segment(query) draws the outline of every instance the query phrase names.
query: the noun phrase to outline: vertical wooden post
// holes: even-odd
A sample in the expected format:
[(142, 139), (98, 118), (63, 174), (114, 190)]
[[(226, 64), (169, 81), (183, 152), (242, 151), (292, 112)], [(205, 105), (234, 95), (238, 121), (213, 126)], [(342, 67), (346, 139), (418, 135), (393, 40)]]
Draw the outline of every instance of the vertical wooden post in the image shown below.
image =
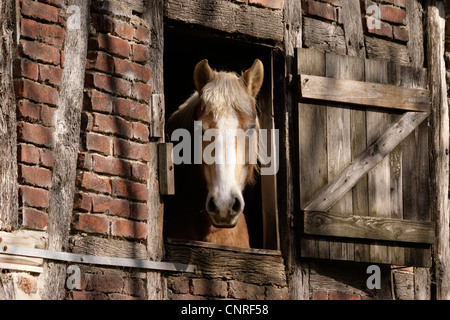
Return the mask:
[(16, 29), (15, 20), (15, 9), (16, 1), (1, 1), (0, 6), (0, 230), (10, 230), (16, 228), (18, 217), (18, 196), (17, 173), (17, 137), (16, 104), (14, 90), (12, 69), (13, 63), (13, 57), (16, 45), (15, 40)]
[[(49, 250), (60, 251), (67, 251), (72, 215), (75, 190), (77, 155), (79, 148), (81, 114), (83, 103), (83, 95), (85, 72), (85, 64), (87, 52), (88, 32), (90, 17), (90, 1), (80, 0), (68, 0), (64, 9), (72, 5), (79, 7), (79, 25), (67, 24), (64, 45), (65, 60), (61, 83), (59, 90), (59, 103), (55, 121), (56, 125), (55, 132), (54, 162), (51, 193), (49, 206), (48, 223)], [(42, 299), (63, 299), (65, 295), (64, 282), (66, 275), (65, 263), (47, 261), (44, 268), (44, 288), (42, 294)]]
[(290, 295), (292, 300), (309, 300), (309, 264), (299, 262), (300, 255), (294, 225), (301, 218), (297, 216), (295, 207), (299, 208), (298, 197), (299, 191), (293, 176), (298, 173), (298, 150), (296, 120), (298, 120), (295, 89), (291, 82), (297, 72), (295, 55), (296, 49), (302, 47), (302, 14), (301, 1), (293, 0), (284, 0), (284, 6), (285, 28), (284, 41), (285, 61), (274, 60), (274, 70), (285, 70), (281, 74), (273, 75), (275, 81), (279, 76), (286, 82), (275, 85), (277, 91), (283, 88), (282, 95), (285, 101), (277, 101), (276, 115), (277, 127), (280, 131), (280, 151), (280, 168), (278, 174), (278, 193), (280, 233), (281, 235), (280, 244), (285, 262)]
[[(164, 208), (160, 198), (158, 172), (158, 143), (164, 141), (164, 95), (163, 63), (164, 41), (164, 0), (146, 0), (144, 3), (144, 9), (143, 18), (149, 23), (151, 36), (150, 49), (150, 59), (149, 64), (151, 71), (151, 75), (150, 84), (152, 92), (152, 101), (160, 101), (151, 105), (152, 116), (150, 132), (151, 132), (150, 152), (151, 158), (148, 165), (150, 174), (148, 182), (149, 193), (148, 208), (149, 211), (147, 245), (147, 251), (149, 259), (155, 261), (160, 261), (163, 257), (163, 216)], [(165, 287), (163, 283), (163, 278), (160, 272), (147, 272), (147, 295), (149, 300), (161, 299), (165, 298)]]
[(430, 162), (430, 209), (436, 223), (436, 239), (434, 247), (434, 276), (435, 290), (434, 294), (436, 299), (450, 299), (450, 282), (449, 213), (448, 198), (449, 176), (449, 119), (445, 71), (444, 50), (445, 24), (445, 11), (443, 1), (429, 0), (427, 4), (428, 58), (428, 65), (429, 85), (431, 101), (430, 130), (429, 136), (431, 157)]

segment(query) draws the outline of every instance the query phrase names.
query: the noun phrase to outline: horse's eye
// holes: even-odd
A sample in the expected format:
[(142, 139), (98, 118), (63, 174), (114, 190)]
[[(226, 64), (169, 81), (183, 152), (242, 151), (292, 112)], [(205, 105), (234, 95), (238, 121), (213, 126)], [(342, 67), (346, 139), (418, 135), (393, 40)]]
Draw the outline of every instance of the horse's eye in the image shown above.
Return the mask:
[(246, 133), (251, 134), (252, 134), (256, 127), (256, 126), (257, 125), (253, 124), (251, 125), (250, 125), (246, 132)]

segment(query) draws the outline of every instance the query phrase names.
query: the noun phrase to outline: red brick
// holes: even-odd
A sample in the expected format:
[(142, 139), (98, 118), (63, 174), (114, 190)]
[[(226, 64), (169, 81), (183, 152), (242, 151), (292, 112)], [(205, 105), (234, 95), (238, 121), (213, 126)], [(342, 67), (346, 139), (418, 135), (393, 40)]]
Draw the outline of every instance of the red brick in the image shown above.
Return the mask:
[(61, 60), (60, 51), (58, 48), (42, 43), (34, 41), (30, 41), (20, 40), (19, 50), (20, 54), (21, 54), (35, 60), (56, 65), (59, 65)]
[(119, 199), (113, 198), (107, 196), (99, 195), (91, 195), (92, 203), (92, 212), (97, 213), (104, 213), (110, 215), (118, 216), (126, 218), (130, 218), (130, 204), (128, 200)]
[(51, 22), (57, 22), (59, 19), (59, 10), (53, 6), (38, 2), (29, 0), (21, 0), (21, 4), (22, 14), (29, 17), (45, 20)]
[(85, 143), (86, 145), (86, 149), (92, 151), (96, 151), (107, 155), (112, 153), (111, 152), (111, 140), (109, 137), (102, 135), (91, 133), (86, 133)]
[(78, 178), (79, 186), (84, 189), (86, 190), (90, 190), (103, 193), (111, 193), (111, 183), (109, 179), (104, 177), (101, 177), (92, 173), (88, 172), (83, 172)]
[(116, 94), (124, 96), (130, 96), (131, 92), (131, 83), (128, 81), (114, 76), (97, 73), (92, 73), (88, 72), (90, 73), (86, 73), (86, 87), (92, 87), (100, 89)]
[(139, 160), (148, 162), (150, 159), (150, 151), (148, 145), (144, 144), (141, 144), (125, 140), (118, 138), (113, 138), (113, 155), (123, 157), (134, 160)]
[(131, 53), (131, 45), (125, 40), (109, 35), (102, 34), (98, 34), (94, 37), (90, 38), (88, 43), (89, 49), (95, 50), (100, 49), (107, 51), (118, 56), (126, 58), (130, 57)]
[(42, 211), (30, 208), (23, 208), (22, 211), (20, 219), (21, 223), (21, 225), (27, 228), (40, 230), (44, 230), (46, 228), (48, 219), (47, 213), (46, 213)]
[(101, 114), (94, 113), (93, 116), (93, 131), (105, 133), (112, 133), (129, 138), (133, 138), (133, 127), (132, 123), (120, 117)]
[(130, 214), (129, 218), (137, 220), (147, 220), (149, 215), (148, 206), (145, 204), (136, 203), (130, 202)]
[(64, 3), (64, 0), (40, 0), (40, 2), (42, 2), (53, 5), (58, 7), (62, 7)]
[(72, 223), (72, 227), (76, 230), (84, 232), (100, 234), (108, 234), (109, 228), (109, 222), (106, 216), (100, 215), (82, 214), (78, 214), (74, 217), (74, 221)]
[(111, 236), (119, 236), (127, 238), (140, 239), (145, 239), (147, 235), (147, 225), (144, 223), (128, 220), (122, 220), (116, 219), (112, 221), (111, 230)]
[(290, 298), (289, 292), (287, 287), (278, 288), (274, 286), (268, 286), (266, 287), (265, 298), (267, 300), (289, 300)]
[(150, 85), (144, 84), (145, 83), (135, 82), (132, 89), (132, 97), (138, 100), (149, 101), (151, 96), (151, 89)]
[(125, 180), (114, 179), (111, 181), (112, 185), (112, 195), (123, 197), (134, 200), (147, 201), (148, 199), (148, 190), (146, 185), (141, 183), (133, 182)]
[(342, 7), (343, 5), (342, 1), (344, 0), (322, 0), (322, 2), (325, 2), (331, 4), (335, 6)]
[(268, 8), (275, 9), (283, 9), (284, 1), (285, 0), (248, 0), (248, 4), (254, 4), (263, 6)]
[(388, 5), (380, 5), (380, 15), (382, 20), (395, 23), (402, 24), (406, 24), (406, 11), (400, 8), (395, 7)]
[(133, 44), (132, 47), (132, 59), (137, 62), (145, 62), (149, 61), (150, 57), (149, 50), (148, 46), (143, 45), (139, 44)]
[(356, 294), (347, 293), (343, 292), (329, 292), (329, 300), (361, 300), (361, 299), (360, 295)]
[(56, 106), (58, 103), (58, 91), (54, 88), (43, 84), (39, 84), (26, 79), (19, 80), (14, 80), (14, 86), (15, 92), (17, 99), (22, 97), (27, 98), (36, 102), (41, 102)]
[(36, 120), (36, 121), (40, 119), (41, 113), (41, 105), (32, 102), (28, 100), (20, 100), (17, 105), (17, 111), (19, 119)]
[(312, 0), (303, 0), (303, 5), (302, 5), (305, 11), (308, 15), (317, 16), (318, 16), (325, 19), (333, 21), (337, 21), (337, 13), (335, 7), (329, 4)]
[(386, 37), (393, 38), (393, 33), (392, 26), (389, 24), (385, 22), (381, 21), (379, 21), (380, 25), (380, 28), (367, 29), (368, 33)]
[[(194, 295), (198, 295), (216, 297), (220, 297), (224, 298), (228, 296), (228, 286), (226, 281), (217, 280), (201, 279), (192, 279), (192, 284), (191, 293)], [(264, 291), (264, 287), (260, 287), (263, 291)], [(263, 292), (262, 298), (264, 298), (264, 294)]]
[(124, 160), (111, 157), (105, 157), (98, 155), (92, 155), (92, 169), (97, 172), (102, 173), (119, 176), (127, 177), (131, 177), (131, 165), (129, 161)]
[(38, 39), (49, 44), (51, 44), (61, 48), (64, 42), (65, 36), (65, 30), (61, 27), (57, 25), (52, 25), (39, 23), (38, 26)]
[(395, 26), (393, 27), (394, 33), (394, 39), (406, 42), (409, 40), (409, 33), (407, 28), (402, 26), (401, 27), (397, 26)]
[(40, 208), (47, 208), (49, 204), (50, 195), (49, 191), (43, 189), (26, 186), (19, 186), (19, 199), (21, 204), (33, 207)]
[(117, 293), (121, 292), (124, 285), (123, 279), (120, 275), (112, 274), (91, 274), (86, 276), (87, 285), (85, 290), (92, 291), (102, 293)]
[(40, 118), (42, 124), (46, 126), (53, 126), (56, 109), (54, 108), (52, 108), (46, 105), (42, 105), (41, 107), (41, 111)]
[(33, 164), (39, 164), (40, 160), (39, 148), (35, 147), (36, 146), (25, 144), (19, 144), (18, 147), (18, 161)]
[(98, 111), (110, 113), (112, 112), (113, 101), (114, 99), (113, 97), (105, 93), (95, 90), (87, 90), (85, 93), (84, 105), (86, 109), (87, 110), (94, 111)]
[(328, 300), (328, 292), (326, 291), (317, 291), (316, 293), (315, 291), (312, 297), (312, 300)]
[(143, 279), (135, 278), (125, 278), (124, 281), (123, 293), (130, 296), (145, 298), (146, 296), (146, 289), (145, 282)]
[(44, 65), (40, 64), (39, 67), (39, 80), (45, 83), (49, 83), (53, 85), (59, 86), (61, 83), (62, 74), (62, 70), (61, 68), (49, 65)]
[[(150, 41), (150, 31), (148, 28), (141, 26), (137, 25), (139, 26), (135, 26), (133, 37), (134, 40), (138, 42), (149, 43)], [(134, 52), (134, 47), (133, 50)]]
[(40, 151), (40, 164), (45, 167), (53, 167), (54, 163), (54, 152), (51, 150), (45, 148), (41, 148)]
[(260, 300), (264, 299), (265, 291), (265, 287), (246, 283), (234, 280), (230, 280), (229, 283), (229, 293), (231, 298), (242, 299)]
[(148, 105), (139, 103), (128, 99), (118, 98), (114, 100), (113, 107), (113, 112), (120, 115), (134, 119), (136, 119), (150, 123), (150, 109)]
[(170, 290), (174, 293), (181, 294), (185, 294), (189, 293), (190, 287), (189, 283), (189, 279), (184, 277), (168, 277), (167, 280), (167, 285)]
[(76, 209), (89, 212), (92, 211), (92, 196), (85, 193), (80, 192), (75, 195), (74, 204), (73, 206), (75, 210)]
[(131, 170), (132, 174), (131, 172), (132, 177), (138, 179), (142, 181), (146, 181), (150, 176), (150, 172), (149, 168), (146, 164), (136, 163), (132, 163)]
[(29, 78), (33, 80), (38, 80), (38, 64), (35, 62), (31, 61), (27, 59), (21, 59), (19, 58), (14, 61), (14, 68), (13, 72), (15, 77), (23, 76), (24, 77)]
[(121, 59), (114, 59), (114, 72), (128, 79), (133, 81), (138, 80), (145, 82), (149, 81), (150, 77), (150, 70), (148, 67)]
[(30, 142), (39, 145), (44, 145), (50, 147), (54, 145), (53, 131), (52, 129), (35, 124), (24, 122), (18, 122), (18, 140), (23, 141)]
[(132, 138), (139, 140), (143, 142), (148, 142), (149, 140), (149, 126), (141, 123), (133, 123), (133, 133)]
[(52, 183), (52, 172), (47, 169), (35, 166), (31, 166), (20, 164), (19, 167), (19, 182), (29, 184), (40, 187), (46, 188), (50, 188)]
[(89, 51), (87, 57), (86, 64), (86, 68), (101, 71), (108, 73), (113, 73), (114, 71), (114, 60), (113, 56), (101, 51)]
[(21, 22), (21, 36), (27, 38), (38, 39), (39, 35), (39, 27), (38, 23), (34, 20), (27, 19), (22, 17)]
[(128, 23), (111, 17), (107, 15), (101, 14), (92, 14), (92, 21), (95, 29), (100, 32), (111, 33), (112, 35), (121, 37), (129, 40), (133, 40), (133, 36), (134, 30), (132, 26)]

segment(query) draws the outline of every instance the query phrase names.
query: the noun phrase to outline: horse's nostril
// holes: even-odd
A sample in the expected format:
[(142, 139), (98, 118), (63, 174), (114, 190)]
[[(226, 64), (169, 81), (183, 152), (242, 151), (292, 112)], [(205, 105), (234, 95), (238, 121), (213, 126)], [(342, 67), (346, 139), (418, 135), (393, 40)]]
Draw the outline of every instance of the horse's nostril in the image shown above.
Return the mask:
[(216, 212), (217, 208), (216, 204), (215, 206), (214, 198), (212, 197), (211, 197), (208, 202), (207, 205), (207, 211), (212, 212), (212, 213)]
[(242, 205), (241, 206), (241, 201), (237, 198), (235, 198), (234, 201), (232, 208), (233, 211), (239, 213), (241, 209)]

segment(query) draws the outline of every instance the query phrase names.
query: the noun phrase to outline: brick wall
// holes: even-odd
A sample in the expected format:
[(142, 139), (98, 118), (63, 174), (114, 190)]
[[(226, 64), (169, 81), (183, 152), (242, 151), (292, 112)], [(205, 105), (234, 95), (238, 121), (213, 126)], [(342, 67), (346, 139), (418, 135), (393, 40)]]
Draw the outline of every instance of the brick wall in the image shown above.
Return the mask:
[[(141, 18), (133, 14), (132, 10), (117, 3), (107, 3), (93, 0), (91, 7), (91, 32), (88, 43), (88, 51), (86, 65), (85, 90), (82, 118), (81, 146), (78, 158), (78, 171), (76, 183), (78, 190), (75, 199), (72, 226), (72, 234), (109, 238), (128, 242), (143, 243), (147, 236), (147, 227), (148, 209), (146, 203), (148, 196), (147, 180), (149, 176), (149, 132), (150, 112), (149, 108), (150, 88), (148, 84), (151, 74), (146, 64), (149, 58), (149, 29)], [(145, 298), (145, 277), (109, 269), (91, 269), (84, 271), (84, 281), (81, 291), (72, 291), (69, 296), (74, 299), (138, 299)]]

